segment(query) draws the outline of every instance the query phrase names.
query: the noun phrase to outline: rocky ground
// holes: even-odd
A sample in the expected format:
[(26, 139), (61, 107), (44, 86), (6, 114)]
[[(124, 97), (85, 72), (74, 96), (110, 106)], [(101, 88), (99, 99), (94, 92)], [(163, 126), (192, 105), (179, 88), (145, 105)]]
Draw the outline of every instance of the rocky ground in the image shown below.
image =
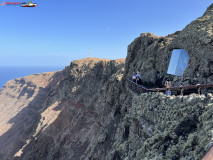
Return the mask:
[[(90, 58), (74, 61), (61, 72), (39, 74), (9, 81), (0, 92), (0, 160), (8, 159), (25, 160), (57, 159), (62, 160), (132, 160), (150, 159), (186, 160), (190, 159), (195, 160), (200, 160), (213, 144), (213, 116), (213, 101), (212, 90), (204, 90), (202, 95), (192, 94), (188, 96), (174, 96), (168, 97), (161, 93), (144, 93), (139, 95), (129, 88), (127, 79), (134, 71), (138, 70), (142, 72), (142, 82), (153, 87), (160, 87), (168, 78), (173, 79), (175, 85), (187, 85), (201, 83), (212, 83), (213, 73), (212, 65), (213, 59), (212, 55), (213, 43), (213, 5), (211, 5), (203, 16), (192, 22), (181, 31), (164, 37), (159, 37), (149, 33), (143, 33), (128, 46), (127, 59), (113, 60)], [(184, 49), (189, 53), (190, 58), (188, 67), (182, 77), (171, 76), (166, 74), (172, 50), (177, 48)]]
[[(131, 108), (128, 111), (118, 129), (117, 136), (119, 139), (115, 144), (115, 150), (118, 150), (123, 158), (126, 157), (125, 160), (134, 159), (140, 160), (141, 159), (157, 159), (162, 160), (166, 159), (170, 160), (177, 159), (201, 159), (207, 149), (208, 150), (212, 144), (212, 138), (213, 136), (212, 131), (213, 119), (212, 115), (213, 111), (213, 95), (211, 94), (199, 96), (196, 94), (192, 94), (189, 96), (172, 96), (170, 97), (166, 96), (162, 93), (144, 93), (140, 95), (134, 95)], [(126, 139), (125, 143), (122, 138)]]

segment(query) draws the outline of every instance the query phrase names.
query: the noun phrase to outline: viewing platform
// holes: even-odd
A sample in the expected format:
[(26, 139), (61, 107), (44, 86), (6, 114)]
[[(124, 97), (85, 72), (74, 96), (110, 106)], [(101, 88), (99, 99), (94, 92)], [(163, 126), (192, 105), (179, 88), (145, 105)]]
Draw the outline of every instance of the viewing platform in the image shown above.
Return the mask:
[(128, 79), (129, 87), (136, 91), (137, 93), (142, 94), (140, 93), (153, 92), (157, 92), (174, 91), (180, 91), (180, 95), (182, 96), (184, 95), (184, 91), (186, 90), (193, 89), (197, 89), (198, 96), (199, 95), (201, 94), (201, 89), (204, 88), (211, 88), (213, 87), (213, 83), (209, 84), (200, 84), (184, 86), (183, 85), (179, 86), (172, 87), (166, 88), (148, 88), (142, 85), (139, 85), (131, 80), (132, 79)]

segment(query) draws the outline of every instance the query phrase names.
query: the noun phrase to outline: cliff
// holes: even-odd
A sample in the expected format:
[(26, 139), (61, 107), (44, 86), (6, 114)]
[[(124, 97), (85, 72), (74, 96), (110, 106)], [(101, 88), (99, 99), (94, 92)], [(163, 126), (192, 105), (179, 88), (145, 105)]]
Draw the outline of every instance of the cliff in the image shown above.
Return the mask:
[(47, 98), (50, 93), (50, 91), (55, 89), (58, 84), (57, 84), (63, 77), (62, 72), (50, 72), (52, 73), (37, 74), (22, 78), (18, 78), (10, 81), (6, 83), (0, 93), (0, 103), (1, 101), (0, 108), (1, 112), (0, 113), (0, 159), (11, 159), (18, 150), (22, 148), (30, 136), (34, 134), (37, 124), (41, 117), (41, 114), (44, 109), (42, 105), (43, 101)]
[[(128, 47), (127, 59), (125, 65), (125, 76), (132, 73), (133, 71), (138, 70), (142, 72), (143, 76), (143, 81), (148, 84), (161, 86), (163, 81), (166, 79), (173, 79), (174, 85), (178, 85), (181, 83), (185, 85), (201, 83), (209, 83), (213, 81), (212, 75), (213, 71), (212, 65), (213, 59), (212, 48), (213, 50), (213, 5), (210, 5), (203, 16), (195, 20), (184, 28), (182, 31), (178, 31), (173, 34), (166, 36), (162, 37), (156, 36), (151, 33), (143, 33), (131, 43)], [(167, 71), (171, 55), (173, 49), (184, 49), (188, 52), (189, 56), (189, 63), (185, 72), (182, 77), (172, 76), (167, 74)]]
[[(124, 64), (124, 59), (116, 60), (109, 60), (93, 58), (87, 58), (81, 60), (73, 61), (70, 66), (66, 67), (62, 72), (40, 74), (13, 80), (8, 82), (1, 91), (0, 98), (4, 103), (0, 104), (1, 111), (1, 116), (4, 120), (1, 122), (4, 126), (4, 130), (1, 130), (0, 145), (1, 143), (0, 157), (3, 159), (11, 159), (23, 156), (19, 159), (59, 159), (63, 157), (66, 159), (78, 159), (81, 157), (87, 157), (86, 151), (92, 149), (96, 149), (97, 136), (104, 125), (110, 122), (106, 119), (111, 119), (111, 112), (110, 105), (115, 102), (119, 94), (115, 89), (115, 85), (119, 86), (122, 76)], [(114, 98), (110, 96), (114, 94)], [(100, 114), (104, 112), (104, 116)], [(105, 103), (107, 100), (107, 106)]]
[[(129, 45), (126, 59), (114, 60), (88, 58), (74, 61), (61, 72), (39, 74), (9, 81), (0, 92), (0, 121), (0, 159), (4, 160), (9, 159), (24, 160), (57, 159), (64, 160), (71, 159), (76, 160), (80, 159), (93, 160), (114, 160), (169, 159), (193, 159), (198, 160), (202, 158), (212, 145), (213, 134), (212, 130), (213, 118), (213, 96), (210, 89), (200, 96), (194, 94), (183, 96), (174, 96), (168, 97), (161, 93), (144, 93), (139, 95), (129, 88), (127, 79), (133, 72), (138, 70), (142, 72), (142, 81), (147, 85), (161, 87), (164, 81), (169, 78), (173, 79), (175, 85), (185, 84), (212, 83), (212, 65), (213, 59), (211, 51), (213, 47), (213, 4), (207, 10), (204, 15), (186, 26), (183, 30), (167, 36), (161, 37), (148, 33), (143, 33)], [(166, 74), (172, 50), (178, 48), (187, 50), (190, 58), (188, 66), (182, 77), (178, 77)]]

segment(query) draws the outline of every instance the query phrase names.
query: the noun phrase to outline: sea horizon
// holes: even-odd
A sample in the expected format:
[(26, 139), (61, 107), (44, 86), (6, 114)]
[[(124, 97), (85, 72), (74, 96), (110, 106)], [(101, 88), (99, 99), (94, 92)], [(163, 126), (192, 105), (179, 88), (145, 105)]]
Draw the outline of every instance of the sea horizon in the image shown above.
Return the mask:
[(64, 66), (0, 66), (0, 73), (1, 77), (0, 82), (0, 91), (4, 85), (9, 81), (18, 78), (20, 78), (34, 74), (43, 73), (47, 72), (60, 71), (64, 69), (66, 67)]

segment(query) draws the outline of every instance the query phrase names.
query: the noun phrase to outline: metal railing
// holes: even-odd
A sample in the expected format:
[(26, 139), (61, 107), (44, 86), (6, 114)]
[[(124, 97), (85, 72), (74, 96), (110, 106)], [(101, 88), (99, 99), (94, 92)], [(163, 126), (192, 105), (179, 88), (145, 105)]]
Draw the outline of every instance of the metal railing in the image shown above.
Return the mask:
[(197, 89), (198, 91), (199, 96), (201, 93), (201, 88), (209, 88), (213, 87), (213, 84), (199, 84), (195, 85), (183, 86), (182, 85), (180, 86), (165, 88), (147, 88), (142, 85), (139, 85), (131, 80), (132, 79), (128, 79), (129, 83), (129, 86), (135, 90), (139, 93), (151, 92), (155, 92), (170, 91), (174, 90), (179, 91), (180, 91), (182, 97), (184, 93), (184, 90), (191, 89)]

